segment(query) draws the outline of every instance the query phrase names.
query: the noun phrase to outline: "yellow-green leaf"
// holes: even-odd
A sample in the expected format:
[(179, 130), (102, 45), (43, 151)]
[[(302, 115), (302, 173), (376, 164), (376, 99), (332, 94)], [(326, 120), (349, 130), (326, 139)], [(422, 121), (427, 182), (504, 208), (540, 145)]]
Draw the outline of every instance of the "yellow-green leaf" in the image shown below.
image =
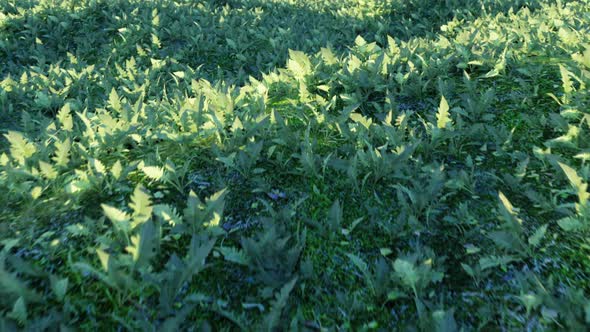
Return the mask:
[(146, 166), (142, 168), (142, 170), (147, 177), (153, 180), (158, 180), (162, 178), (164, 174), (164, 169), (160, 167), (152, 166)]
[(100, 249), (96, 249), (96, 252), (98, 256), (101, 263), (101, 265), (104, 270), (104, 271), (108, 272), (109, 268), (109, 262), (110, 258), (109, 254), (104, 251)]
[(111, 173), (115, 179), (119, 179), (122, 173), (122, 166), (120, 161), (118, 159), (111, 168)]
[(30, 194), (33, 199), (36, 199), (40, 197), (42, 193), (42, 188), (43, 187), (37, 186), (32, 189)]
[(134, 213), (133, 214), (134, 224), (143, 223), (151, 217), (152, 211), (151, 200), (150, 196), (145, 189), (141, 185), (137, 185), (131, 198), (131, 203), (128, 205), (133, 209)]
[(558, 162), (559, 165), (563, 171), (573, 187), (577, 189), (581, 187), (583, 185), (583, 181), (582, 179), (573, 168), (565, 164)]
[(43, 161), (39, 161), (39, 165), (41, 173), (46, 179), (51, 180), (55, 179), (56, 178), (58, 173), (55, 170), (52, 165)]
[(106, 217), (114, 224), (116, 228), (126, 233), (129, 231), (129, 224), (130, 216), (126, 213), (114, 207), (104, 204), (100, 204)]
[(448, 102), (446, 100), (444, 96), (442, 96), (436, 117), (437, 119), (437, 127), (440, 129), (448, 128), (446, 127), (452, 125), (452, 121), (450, 117), (449, 108)]
[(55, 156), (53, 157), (53, 161), (55, 162), (57, 166), (63, 166), (61, 167), (67, 166), (67, 165), (69, 161), (69, 157), (71, 146), (71, 142), (69, 138), (67, 138), (63, 141), (58, 141), (54, 143), (55, 149)]
[(72, 131), (73, 127), (73, 118), (71, 114), (71, 108), (69, 103), (66, 103), (60, 110), (57, 115), (56, 117), (59, 121), (61, 125), (61, 129), (65, 131)]
[(10, 131), (4, 135), (10, 143), (10, 151), (11, 157), (17, 161), (20, 165), (24, 165), (26, 160), (32, 156), (37, 150), (34, 144), (30, 143), (20, 132)]

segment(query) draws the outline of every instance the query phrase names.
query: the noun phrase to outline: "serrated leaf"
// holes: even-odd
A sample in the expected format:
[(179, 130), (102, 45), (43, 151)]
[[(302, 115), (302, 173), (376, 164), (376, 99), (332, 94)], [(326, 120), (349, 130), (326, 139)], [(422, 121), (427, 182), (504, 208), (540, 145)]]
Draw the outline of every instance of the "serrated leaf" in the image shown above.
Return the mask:
[(110, 255), (104, 251), (100, 249), (96, 249), (96, 252), (99, 258), (99, 260), (104, 271), (107, 272), (108, 272), (109, 268), (109, 265)]
[[(521, 226), (523, 221), (519, 218), (518, 218), (516, 209), (513, 206), (504, 194), (500, 191), (498, 194), (500, 202), (500, 211), (504, 219), (508, 222), (515, 226)], [(520, 231), (520, 227), (518, 228)]]
[(361, 36), (359, 34), (355, 39), (354, 44), (355, 42), (355, 45), (359, 46), (363, 46), (367, 44), (366, 40)]
[(372, 119), (369, 118), (359, 113), (354, 112), (350, 114), (350, 119), (356, 123), (357, 123), (361, 125), (367, 129), (369, 129), (373, 122)]
[(163, 177), (164, 173), (164, 168), (160, 167), (152, 166), (146, 166), (142, 168), (142, 170), (147, 177), (153, 180), (159, 180)]
[(267, 331), (274, 331), (279, 324), (281, 320), (282, 312), (286, 305), (290, 294), (294, 287), (297, 281), (297, 277), (292, 279), (292, 280), (285, 284), (275, 296), (275, 300), (271, 304), (271, 308), (269, 313), (264, 319), (265, 326)]
[(6, 153), (2, 153), (1, 155), (0, 153), (0, 166), (7, 166), (10, 161), (10, 160), (7, 154)]
[(203, 204), (199, 197), (191, 190), (187, 199), (187, 207), (183, 210), (184, 215), (184, 219), (189, 222), (194, 222), (202, 215), (201, 209), (203, 208)]
[(209, 227), (218, 227), (221, 223), (222, 218), (225, 205), (225, 197), (227, 194), (227, 190), (228, 189), (224, 188), (206, 199), (206, 208), (204, 216), (208, 218), (208, 221), (205, 221), (205, 225)]
[(573, 90), (573, 85), (569, 76), (571, 74), (570, 73), (564, 66), (560, 64), (559, 66), (561, 78), (562, 78), (562, 86), (565, 94), (570, 94)]
[(488, 237), (493, 240), (495, 244), (504, 249), (510, 250), (514, 250), (519, 251), (523, 249), (519, 237), (512, 232), (504, 231), (493, 231), (488, 233)]
[(331, 49), (329, 48), (321, 48), (320, 52), (321, 52), (322, 59), (327, 63), (325, 64), (331, 65), (335, 64), (339, 61), (338, 60), (334, 55)]
[(42, 193), (43, 189), (43, 188), (39, 186), (35, 186), (30, 192), (31, 196), (34, 200), (40, 197)]
[(56, 178), (58, 173), (55, 170), (52, 165), (43, 161), (39, 161), (39, 168), (41, 172), (41, 173), (46, 179), (51, 180), (52, 180)]
[(576, 189), (580, 187), (584, 184), (583, 180), (577, 173), (574, 169), (567, 165), (562, 163), (558, 162), (559, 165), (564, 172), (570, 183)]
[(115, 88), (112, 88), (110, 93), (109, 94), (108, 102), (110, 107), (116, 112), (119, 112), (121, 109), (121, 105), (119, 96)]
[(29, 142), (21, 133), (14, 131), (8, 131), (8, 133), (4, 135), (10, 144), (10, 149), (9, 149), (11, 157), (17, 161), (20, 165), (24, 165), (27, 159), (34, 155), (37, 150), (35, 145)]
[(566, 231), (575, 231), (579, 230), (583, 228), (583, 225), (577, 218), (573, 217), (566, 217), (557, 221), (558, 225), (563, 229)]
[(250, 264), (250, 259), (248, 255), (242, 250), (240, 250), (234, 247), (220, 247), (216, 249), (221, 253), (225, 260), (242, 265), (247, 266)]
[(55, 156), (53, 157), (53, 161), (55, 162), (57, 166), (61, 166), (63, 167), (67, 166), (67, 165), (69, 161), (69, 156), (71, 148), (71, 142), (69, 138), (67, 138), (63, 140), (65, 141), (58, 141), (54, 143), (55, 149)]
[(133, 215), (134, 227), (141, 223), (145, 222), (147, 220), (151, 217), (153, 209), (151, 200), (150, 196), (142, 186), (138, 184), (135, 189), (131, 197), (131, 201), (128, 206), (133, 210)]
[(545, 236), (548, 225), (542, 225), (544, 226), (539, 227), (531, 237), (529, 237), (528, 242), (531, 246), (537, 247)]
[(130, 223), (129, 225), (130, 216), (125, 212), (114, 207), (105, 204), (101, 204), (101, 206), (105, 215), (113, 224), (116, 228), (122, 231), (127, 234), (130, 230)]
[(437, 128), (441, 129), (448, 128), (446, 127), (452, 125), (452, 120), (450, 116), (448, 103), (444, 96), (442, 96), (438, 110), (436, 114), (437, 122)]
[(89, 161), (92, 167), (95, 171), (98, 174), (102, 175), (106, 173), (106, 168), (103, 163), (99, 160), (94, 158), (91, 158)]
[(101, 204), (104, 213), (107, 218), (113, 222), (115, 222), (119, 223), (127, 221), (130, 219), (129, 215), (125, 212), (114, 207), (105, 204)]
[(73, 118), (71, 114), (71, 110), (70, 105), (69, 103), (66, 103), (60, 110), (56, 116), (56, 117), (59, 121), (61, 125), (61, 130), (69, 132), (70, 131), (72, 131), (73, 127)]
[(121, 177), (123, 168), (122, 167), (121, 163), (118, 159), (111, 168), (111, 173), (115, 179), (119, 179)]
[(160, 218), (163, 222), (172, 226), (176, 226), (177, 225), (182, 224), (182, 217), (178, 213), (175, 207), (173, 206), (162, 204), (154, 205), (153, 209), (154, 215)]
[(153, 221), (148, 221), (143, 223), (141, 227), (141, 231), (139, 235), (132, 237), (132, 246), (128, 247), (128, 253), (129, 251), (132, 255), (138, 269), (146, 265), (149, 261), (155, 254), (155, 250), (158, 246), (159, 240), (160, 240), (156, 235), (156, 229)]
[(157, 48), (161, 48), (161, 42), (159, 38), (156, 34), (151, 34), (151, 36), (152, 44), (156, 46)]
[(302, 79), (311, 72), (311, 63), (309, 59), (305, 53), (300, 51), (289, 50), (289, 59), (287, 63), (287, 67), (293, 74), (297, 79)]

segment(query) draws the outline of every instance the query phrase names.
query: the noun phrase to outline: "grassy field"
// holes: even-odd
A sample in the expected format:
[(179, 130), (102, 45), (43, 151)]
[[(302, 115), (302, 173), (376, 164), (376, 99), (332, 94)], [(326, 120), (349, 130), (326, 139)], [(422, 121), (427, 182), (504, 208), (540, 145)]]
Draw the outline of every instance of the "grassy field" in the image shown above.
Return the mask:
[(0, 0), (0, 296), (0, 331), (179, 331), (241, 330), (262, 331), (583, 331), (590, 327), (590, 133), (590, 1), (512, 0)]

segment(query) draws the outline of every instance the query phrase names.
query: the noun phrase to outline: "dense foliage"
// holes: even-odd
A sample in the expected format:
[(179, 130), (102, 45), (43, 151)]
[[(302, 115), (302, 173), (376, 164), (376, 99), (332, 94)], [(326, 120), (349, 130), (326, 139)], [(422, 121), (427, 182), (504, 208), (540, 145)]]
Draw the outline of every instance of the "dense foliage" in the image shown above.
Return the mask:
[(245, 330), (420, 330), (429, 331), (514, 330), (585, 330), (590, 322), (590, 164), (590, 1), (394, 0), (61, 0), (4, 0), (0, 4), (0, 263), (0, 330)]

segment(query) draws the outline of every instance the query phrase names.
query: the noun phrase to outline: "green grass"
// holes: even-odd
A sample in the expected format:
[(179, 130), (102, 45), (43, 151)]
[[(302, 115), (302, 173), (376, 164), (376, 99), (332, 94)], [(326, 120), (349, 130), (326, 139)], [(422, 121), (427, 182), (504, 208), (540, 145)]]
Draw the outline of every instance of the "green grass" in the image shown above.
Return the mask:
[(10, 0), (0, 2), (0, 252), (0, 330), (236, 330), (301, 331), (359, 330), (406, 331), (585, 330), (590, 322), (589, 204), (590, 98), (590, 4), (587, 0), (569, 1), (408, 0), (364, 1), (261, 0), (189, 1), (86, 0), (82, 1)]

